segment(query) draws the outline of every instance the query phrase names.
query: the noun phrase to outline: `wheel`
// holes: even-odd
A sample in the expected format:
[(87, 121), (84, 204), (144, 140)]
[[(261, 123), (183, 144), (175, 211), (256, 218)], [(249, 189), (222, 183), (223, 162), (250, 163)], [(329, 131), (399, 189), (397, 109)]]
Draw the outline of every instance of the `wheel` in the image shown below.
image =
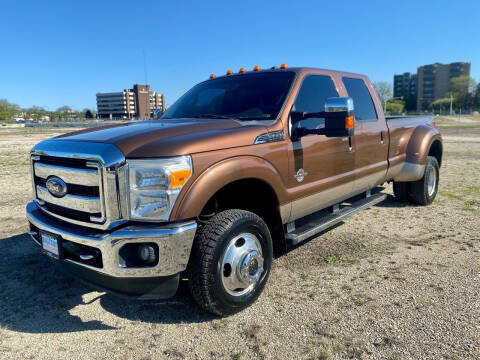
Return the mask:
[(393, 184), (393, 188), (395, 199), (401, 202), (409, 202), (410, 200), (410, 187), (411, 189), (410, 183), (406, 182), (398, 182), (394, 181)]
[(270, 232), (265, 222), (254, 213), (242, 210), (235, 209), (224, 211), (212, 217), (196, 236), (193, 246), (190, 262), (188, 268), (189, 286), (192, 296), (201, 307), (208, 311), (221, 316), (227, 316), (235, 313), (251, 305), (258, 297), (266, 284), (271, 268), (273, 248)]
[(422, 205), (428, 205), (432, 203), (436, 196), (438, 190), (439, 178), (439, 166), (436, 158), (432, 156), (428, 156), (424, 174), (424, 176), (419, 180), (411, 183), (411, 196), (413, 202)]

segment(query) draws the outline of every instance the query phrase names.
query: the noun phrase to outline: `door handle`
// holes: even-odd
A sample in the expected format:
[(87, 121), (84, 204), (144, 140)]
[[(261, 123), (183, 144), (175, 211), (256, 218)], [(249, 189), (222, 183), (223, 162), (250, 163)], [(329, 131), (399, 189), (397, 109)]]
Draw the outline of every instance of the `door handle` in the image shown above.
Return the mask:
[(381, 131), (380, 134), (381, 140), (380, 141), (383, 146), (384, 143), (384, 138), (383, 131)]

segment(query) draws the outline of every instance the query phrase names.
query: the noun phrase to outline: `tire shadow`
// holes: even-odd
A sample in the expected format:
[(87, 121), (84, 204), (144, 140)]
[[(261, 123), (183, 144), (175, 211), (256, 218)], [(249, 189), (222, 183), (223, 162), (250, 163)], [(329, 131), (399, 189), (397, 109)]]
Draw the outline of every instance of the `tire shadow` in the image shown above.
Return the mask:
[[(185, 282), (182, 281), (176, 296), (169, 300), (153, 301), (129, 300), (103, 293), (89, 301), (84, 301), (84, 296), (94, 291), (69, 275), (64, 273), (59, 263), (42, 254), (39, 247), (25, 233), (0, 239), (0, 250), (3, 255), (3, 260), (0, 264), (0, 327), (27, 333), (61, 333), (94, 330), (112, 330), (117, 328), (102, 322), (102, 313), (92, 304), (98, 301), (102, 309), (124, 319), (143, 322), (172, 324), (181, 322), (194, 323), (209, 321), (217, 317), (202, 310), (189, 295)], [(84, 321), (70, 311), (79, 306), (91, 306), (98, 320)]]

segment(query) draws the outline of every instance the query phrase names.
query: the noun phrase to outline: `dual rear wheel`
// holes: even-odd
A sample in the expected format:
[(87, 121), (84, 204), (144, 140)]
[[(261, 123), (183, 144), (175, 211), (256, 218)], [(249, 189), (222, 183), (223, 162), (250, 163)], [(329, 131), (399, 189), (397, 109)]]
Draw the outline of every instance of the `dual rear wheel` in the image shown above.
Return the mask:
[(437, 160), (434, 156), (429, 156), (428, 155), (424, 174), (422, 178), (413, 182), (394, 182), (393, 185), (394, 194), (396, 199), (403, 202), (412, 202), (421, 205), (427, 205), (431, 204), (437, 195), (439, 182), (439, 165)]

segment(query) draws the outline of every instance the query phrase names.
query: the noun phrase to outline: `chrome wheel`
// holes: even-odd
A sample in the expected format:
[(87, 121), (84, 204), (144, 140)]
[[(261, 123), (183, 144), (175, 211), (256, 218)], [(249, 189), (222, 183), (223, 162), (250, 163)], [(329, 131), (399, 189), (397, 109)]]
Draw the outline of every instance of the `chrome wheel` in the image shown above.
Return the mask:
[(428, 171), (426, 175), (427, 185), (428, 196), (431, 197), (434, 195), (436, 189), (437, 179), (437, 169), (432, 166), (428, 168)]
[(253, 291), (258, 283), (264, 270), (263, 268), (264, 262), (261, 245), (259, 239), (254, 235), (250, 233), (243, 233), (231, 239), (221, 259), (221, 277), (223, 286), (227, 293), (233, 296), (243, 296)]

